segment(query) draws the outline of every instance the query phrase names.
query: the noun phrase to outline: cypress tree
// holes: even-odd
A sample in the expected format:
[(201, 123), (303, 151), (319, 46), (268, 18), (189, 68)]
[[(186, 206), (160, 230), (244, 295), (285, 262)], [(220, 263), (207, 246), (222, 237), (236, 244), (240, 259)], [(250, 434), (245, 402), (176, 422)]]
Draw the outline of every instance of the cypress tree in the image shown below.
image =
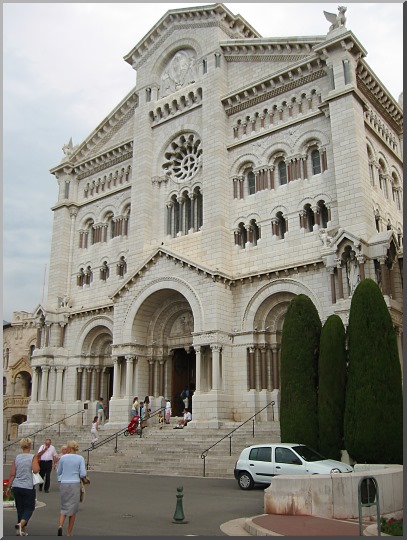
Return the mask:
[(349, 364), (345, 411), (344, 434), (345, 446), (350, 456), (360, 463), (402, 463), (403, 442), (402, 437), (402, 394), (401, 371), (395, 332), (390, 314), (378, 285), (372, 279), (365, 279), (358, 285), (352, 298), (348, 332)]
[(343, 438), (343, 428), (345, 404), (346, 372), (346, 361), (345, 330), (341, 318), (337, 315), (331, 315), (326, 321), (321, 332), (320, 348), (318, 368), (318, 412), (319, 434), (319, 451), (328, 458), (340, 460), (341, 456), (341, 451), (344, 447)]
[(321, 322), (316, 308), (310, 299), (302, 294), (295, 297), (290, 304), (284, 322), (281, 346), (281, 393), (280, 416), (281, 442), (287, 442), (302, 443), (314, 448), (318, 447), (317, 389), (317, 365), (320, 335), (321, 331)]

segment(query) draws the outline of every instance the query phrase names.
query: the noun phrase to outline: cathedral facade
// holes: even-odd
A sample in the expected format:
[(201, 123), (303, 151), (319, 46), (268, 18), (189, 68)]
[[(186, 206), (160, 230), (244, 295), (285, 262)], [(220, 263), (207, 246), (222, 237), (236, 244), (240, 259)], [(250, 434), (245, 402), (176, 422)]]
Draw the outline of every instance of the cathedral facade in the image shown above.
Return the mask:
[(47, 303), (36, 309), (37, 339), (32, 359), (32, 391), (27, 424), (43, 425), (85, 409), (92, 418), (100, 395), (108, 405), (110, 426), (126, 426), (133, 397), (149, 395), (153, 409), (160, 406), (163, 398), (171, 399), (174, 414), (182, 414), (182, 389), (189, 388), (193, 424), (215, 428), (226, 422), (241, 422), (265, 406), (260, 420), (279, 419), (280, 373), (280, 345), (285, 313), (295, 295), (306, 294), (316, 306), (322, 322), (335, 312), (346, 326), (352, 294), (359, 281), (367, 277), (378, 281), (397, 330), (401, 357), (402, 329), (402, 109), (368, 66), (364, 47), (340, 19), (328, 29), (320, 13), (325, 35), (305, 37), (264, 38), (240, 16), (233, 15), (223, 4), (169, 10), (124, 59), (137, 73), (137, 85), (80, 145), (65, 144), (63, 160), (50, 170), (59, 184), (59, 197), (55, 205)]

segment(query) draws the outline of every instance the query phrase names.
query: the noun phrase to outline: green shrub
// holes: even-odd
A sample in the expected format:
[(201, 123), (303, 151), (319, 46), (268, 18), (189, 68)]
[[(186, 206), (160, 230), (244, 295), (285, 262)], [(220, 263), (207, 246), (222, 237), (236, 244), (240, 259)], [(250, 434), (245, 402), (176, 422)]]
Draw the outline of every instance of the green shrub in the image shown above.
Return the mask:
[(336, 315), (331, 315), (326, 321), (321, 331), (320, 348), (318, 368), (318, 413), (319, 435), (319, 451), (328, 458), (340, 460), (341, 456), (341, 451), (344, 447), (343, 438), (343, 427), (345, 403), (346, 367), (345, 330), (341, 318)]
[(317, 387), (317, 368), (321, 323), (316, 307), (308, 297), (302, 294), (295, 297), (290, 304), (284, 322), (281, 346), (281, 395), (280, 418), (281, 442), (296, 442), (306, 444), (314, 448), (318, 447)]
[(372, 279), (364, 279), (357, 287), (353, 295), (350, 309), (348, 333), (349, 365), (346, 398), (344, 430), (345, 446), (350, 456), (360, 463), (402, 463), (403, 445), (402, 434), (402, 395), (401, 370), (395, 332), (390, 315), (382, 294), (377, 284)]

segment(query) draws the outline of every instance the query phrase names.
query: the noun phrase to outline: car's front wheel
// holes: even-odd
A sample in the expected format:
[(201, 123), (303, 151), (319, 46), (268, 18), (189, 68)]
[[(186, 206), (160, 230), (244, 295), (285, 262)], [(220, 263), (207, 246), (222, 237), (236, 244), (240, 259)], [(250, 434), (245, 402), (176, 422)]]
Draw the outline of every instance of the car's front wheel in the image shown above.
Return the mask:
[(249, 490), (253, 488), (254, 486), (254, 482), (252, 476), (247, 472), (243, 472), (239, 474), (238, 481), (239, 487), (243, 490)]

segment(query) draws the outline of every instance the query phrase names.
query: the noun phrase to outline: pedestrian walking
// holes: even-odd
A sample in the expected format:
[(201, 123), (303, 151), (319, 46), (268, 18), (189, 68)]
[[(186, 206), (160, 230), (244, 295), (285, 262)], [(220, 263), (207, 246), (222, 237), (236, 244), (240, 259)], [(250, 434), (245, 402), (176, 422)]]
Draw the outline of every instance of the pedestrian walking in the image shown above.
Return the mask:
[(98, 416), (95, 416), (91, 425), (91, 436), (92, 438), (91, 442), (92, 446), (98, 441)]
[(140, 405), (138, 399), (138, 397), (135, 397), (133, 401), (133, 403), (130, 412), (132, 418), (135, 416), (139, 416), (139, 409)]
[(15, 527), (17, 530), (16, 536), (27, 536), (26, 527), (35, 509), (36, 491), (33, 482), (33, 472), (37, 474), (40, 470), (38, 455), (31, 454), (32, 442), (30, 438), (21, 438), (20, 445), (22, 452), (16, 456), (11, 468), (8, 486), (6, 493), (8, 497), (11, 487), (13, 487), (18, 522)]
[[(45, 493), (49, 493), (51, 476), (51, 472), (54, 464), (56, 464), (58, 456), (55, 447), (51, 443), (51, 439), (47, 438), (42, 446), (41, 444), (37, 455), (39, 459), (40, 467), (40, 475), (44, 480), (44, 489)], [(43, 486), (41, 483), (39, 486), (39, 491), (42, 491)]]
[(59, 459), (57, 470), (58, 477), (60, 477), (60, 486), (61, 508), (59, 519), (58, 531), (57, 535), (62, 537), (64, 521), (68, 515), (68, 523), (67, 536), (72, 536), (73, 529), (77, 513), (79, 509), (80, 497), (80, 480), (86, 477), (86, 470), (84, 457), (77, 454), (79, 447), (76, 441), (69, 441), (67, 453)]
[(97, 404), (97, 410), (98, 422), (100, 426), (104, 425), (106, 415), (105, 413), (106, 409), (106, 405), (104, 403), (103, 397), (100, 397)]
[(165, 410), (165, 422), (166, 424), (170, 424), (171, 412), (171, 403), (169, 399), (166, 399)]

